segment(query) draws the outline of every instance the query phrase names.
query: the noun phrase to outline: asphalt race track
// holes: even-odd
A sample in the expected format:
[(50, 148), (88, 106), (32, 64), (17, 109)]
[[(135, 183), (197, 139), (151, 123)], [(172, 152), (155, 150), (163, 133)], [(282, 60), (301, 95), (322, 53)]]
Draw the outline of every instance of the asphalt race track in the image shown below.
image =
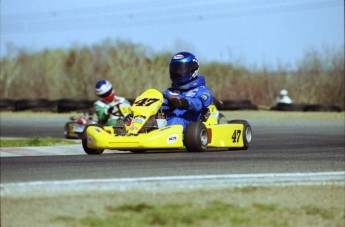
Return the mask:
[[(342, 172), (345, 170), (345, 141), (344, 122), (340, 120), (278, 120), (256, 119), (252, 120), (248, 119), (253, 129), (253, 140), (250, 148), (246, 151), (234, 151), (214, 150), (203, 153), (190, 153), (183, 151), (151, 151), (142, 154), (124, 153), (109, 153), (96, 156), (90, 156), (85, 154), (75, 155), (6, 157), (1, 157), (1, 183), (5, 183), (83, 179), (100, 179), (183, 176), (241, 174), (282, 173)], [(30, 119), (6, 118), (1, 117), (1, 137), (63, 137), (63, 126), (67, 119), (56, 119), (52, 117)]]

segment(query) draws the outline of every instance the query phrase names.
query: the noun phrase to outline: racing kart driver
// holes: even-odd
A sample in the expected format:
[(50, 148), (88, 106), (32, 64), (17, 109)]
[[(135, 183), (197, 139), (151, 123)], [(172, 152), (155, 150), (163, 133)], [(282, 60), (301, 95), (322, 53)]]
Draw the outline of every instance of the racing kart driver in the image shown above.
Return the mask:
[(212, 103), (213, 95), (209, 88), (206, 85), (205, 77), (201, 76), (198, 76), (199, 65), (198, 61), (194, 55), (188, 52), (180, 52), (175, 54), (170, 61), (169, 68), (169, 72), (172, 83), (171, 87), (163, 92), (164, 100), (162, 107), (163, 110), (166, 114), (167, 125), (177, 125), (175, 124), (183, 125), (184, 131), (189, 123), (198, 121), (207, 110), (208, 106)]
[(94, 103), (95, 111), (98, 118), (98, 123), (99, 123), (105, 126), (114, 126), (118, 120), (118, 119), (126, 117), (122, 112), (121, 114), (120, 106), (126, 106), (130, 107), (131, 106), (128, 100), (123, 97), (117, 96), (115, 94), (115, 90), (112, 85), (108, 80), (101, 80), (96, 83), (95, 88), (95, 94), (101, 99)]

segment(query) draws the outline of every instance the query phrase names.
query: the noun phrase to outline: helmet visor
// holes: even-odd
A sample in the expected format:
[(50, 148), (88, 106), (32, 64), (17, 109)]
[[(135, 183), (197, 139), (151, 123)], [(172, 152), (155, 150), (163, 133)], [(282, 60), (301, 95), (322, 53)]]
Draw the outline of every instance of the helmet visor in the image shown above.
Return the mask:
[(115, 93), (113, 91), (111, 94), (106, 97), (102, 98), (102, 101), (108, 103), (112, 101), (113, 101), (114, 97), (115, 97)]
[(110, 95), (113, 91), (113, 89), (111, 89), (103, 94), (98, 95), (99, 97), (104, 98), (105, 98)]
[(181, 78), (182, 77), (189, 73), (189, 67), (187, 63), (183, 62), (174, 62), (169, 65), (169, 69), (170, 77), (172, 80)]

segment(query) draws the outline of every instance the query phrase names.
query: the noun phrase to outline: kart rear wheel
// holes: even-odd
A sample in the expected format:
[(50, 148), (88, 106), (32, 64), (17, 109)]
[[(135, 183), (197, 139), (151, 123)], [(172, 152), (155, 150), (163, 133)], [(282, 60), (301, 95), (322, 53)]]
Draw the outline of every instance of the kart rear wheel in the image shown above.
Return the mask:
[(208, 145), (208, 134), (206, 126), (203, 123), (199, 122), (191, 122), (187, 127), (184, 136), (184, 144), (186, 148), (189, 152), (205, 152)]
[(231, 120), (227, 123), (232, 124), (242, 124), (243, 126), (243, 133), (242, 137), (244, 146), (241, 148), (229, 148), (229, 150), (247, 150), (249, 147), (252, 140), (252, 130), (250, 125), (247, 121), (243, 120)]
[[(94, 149), (88, 148), (87, 143), (87, 137), (86, 132), (88, 127), (91, 126), (96, 126), (94, 125), (90, 125), (86, 126), (83, 132), (82, 137), (82, 145), (85, 152), (86, 153), (89, 155), (98, 155), (103, 153), (104, 149)], [(97, 125), (95, 125), (101, 127), (103, 126)]]

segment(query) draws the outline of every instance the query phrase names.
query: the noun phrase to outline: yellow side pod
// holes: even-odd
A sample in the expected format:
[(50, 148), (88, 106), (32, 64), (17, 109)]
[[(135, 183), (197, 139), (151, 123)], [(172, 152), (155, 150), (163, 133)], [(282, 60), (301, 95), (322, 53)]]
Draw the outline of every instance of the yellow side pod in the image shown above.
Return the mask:
[(208, 147), (215, 147), (219, 148), (224, 147), (242, 147), (244, 146), (243, 139), (244, 128), (243, 124), (220, 124), (218, 125), (205, 125), (208, 129), (208, 136), (209, 140), (208, 143)]

